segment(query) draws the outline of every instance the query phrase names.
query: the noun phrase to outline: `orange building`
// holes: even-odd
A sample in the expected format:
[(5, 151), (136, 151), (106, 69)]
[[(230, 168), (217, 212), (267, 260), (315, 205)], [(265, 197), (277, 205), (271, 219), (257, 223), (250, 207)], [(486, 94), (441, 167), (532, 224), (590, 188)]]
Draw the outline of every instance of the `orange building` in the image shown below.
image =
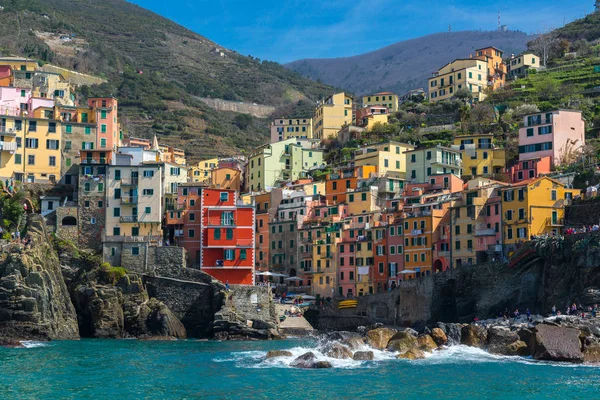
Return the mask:
[(348, 189), (356, 189), (358, 180), (368, 178), (371, 173), (377, 173), (377, 166), (361, 166), (352, 168), (342, 169), (337, 172), (333, 173), (327, 175), (326, 184), (326, 196), (327, 204), (333, 205), (334, 204), (346, 203)]
[(114, 98), (90, 98), (88, 101), (88, 106), (94, 109), (96, 116), (95, 120), (97, 123), (97, 139), (96, 148), (101, 149), (116, 150), (116, 147), (120, 145), (122, 139), (118, 121), (118, 101)]
[(13, 85), (14, 79), (14, 78), (11, 67), (7, 65), (0, 65), (0, 87), (8, 87)]
[(216, 168), (210, 171), (211, 177), (211, 185), (217, 188), (230, 189), (237, 190), (235, 191), (240, 192), (242, 184), (242, 175), (240, 170), (232, 168), (222, 167), (224, 168)]
[(492, 46), (475, 50), (475, 58), (481, 60), (486, 61), (488, 72), (488, 81), (487, 85), (494, 90), (504, 86), (507, 72), (507, 67), (503, 60), (503, 52), (495, 47)]

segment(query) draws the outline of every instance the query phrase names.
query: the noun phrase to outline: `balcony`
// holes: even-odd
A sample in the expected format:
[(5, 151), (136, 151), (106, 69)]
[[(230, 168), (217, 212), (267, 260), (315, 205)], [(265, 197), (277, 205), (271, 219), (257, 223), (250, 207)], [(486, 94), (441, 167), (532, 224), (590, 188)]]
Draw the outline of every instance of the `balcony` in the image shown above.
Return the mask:
[(17, 144), (16, 142), (12, 142), (0, 141), (0, 151), (8, 151), (15, 152), (17, 149)]
[(120, 218), (120, 222), (125, 223), (133, 223), (138, 222), (138, 216), (121, 216)]
[(15, 137), (16, 135), (15, 129), (13, 128), (6, 128), (6, 125), (2, 124), (0, 124), (0, 134), (2, 134), (4, 136), (8, 136)]
[(138, 196), (124, 196), (122, 197), (121, 197), (120, 201), (122, 205), (136, 205), (138, 202)]
[(448, 257), (450, 256), (450, 252), (448, 251), (438, 251), (438, 253), (437, 253), (439, 257)]
[(495, 230), (496, 229), (477, 229), (475, 233), (475, 236), (496, 236), (497, 234)]
[(546, 221), (546, 226), (551, 226), (560, 227), (564, 226), (564, 219), (559, 219), (547, 218)]
[(461, 160), (459, 159), (451, 160), (447, 158), (441, 157), (435, 157), (437, 158), (432, 158), (431, 163), (432, 164), (438, 164), (450, 166), (455, 167), (460, 167), (461, 165)]
[(139, 181), (140, 180), (136, 177), (132, 178), (122, 178), (121, 181), (121, 186), (137, 186)]
[(91, 158), (81, 159), (81, 164), (107, 164), (107, 159), (105, 158), (93, 159)]
[(104, 236), (103, 239), (104, 242), (120, 242), (118, 243), (125, 242), (158, 242), (163, 238), (160, 236)]

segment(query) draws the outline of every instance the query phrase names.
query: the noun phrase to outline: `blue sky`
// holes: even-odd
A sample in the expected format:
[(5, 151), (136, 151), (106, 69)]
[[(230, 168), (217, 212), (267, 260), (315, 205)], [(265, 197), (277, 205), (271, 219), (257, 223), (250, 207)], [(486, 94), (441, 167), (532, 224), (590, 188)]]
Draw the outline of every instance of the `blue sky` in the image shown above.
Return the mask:
[(511, 29), (532, 33), (554, 27), (559, 27), (592, 11), (594, 0), (413, 0), (236, 0), (128, 0), (160, 14), (226, 47), (242, 54), (283, 63), (303, 58), (323, 58), (349, 56), (368, 52), (404, 40), (447, 30), (450, 24), (454, 30), (485, 30), (496, 29), (498, 8), (501, 7), (501, 21)]

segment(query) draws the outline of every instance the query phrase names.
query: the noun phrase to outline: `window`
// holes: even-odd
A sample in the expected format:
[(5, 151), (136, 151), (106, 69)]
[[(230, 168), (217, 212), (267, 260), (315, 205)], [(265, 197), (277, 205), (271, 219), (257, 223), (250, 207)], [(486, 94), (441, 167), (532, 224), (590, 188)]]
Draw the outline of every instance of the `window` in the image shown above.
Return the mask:
[(107, 131), (107, 125), (105, 124), (101, 124), (101, 133), (106, 133)]
[(151, 207), (145, 207), (145, 212), (146, 214), (150, 214), (151, 212)]
[(37, 130), (37, 122), (35, 121), (30, 121), (29, 127), (29, 131), (32, 132), (36, 132)]
[(231, 228), (227, 228), (226, 231), (226, 240), (233, 240), (233, 229)]
[(425, 253), (421, 253), (421, 262), (425, 262), (426, 258), (426, 254)]
[(120, 215), (120, 208), (117, 207), (113, 209), (113, 216), (116, 217), (120, 217), (121, 213)]
[(525, 209), (521, 208), (518, 211), (518, 219), (521, 220), (525, 219)]
[(84, 134), (89, 135), (91, 134), (91, 127), (87, 127), (87, 125), (84, 129)]
[(534, 136), (534, 128), (527, 128), (526, 133), (527, 137), (531, 137)]
[(221, 229), (218, 228), (214, 230), (214, 239), (216, 240), (220, 240), (221, 238)]
[(20, 154), (15, 154), (15, 164), (17, 165), (21, 165), (22, 163), (22, 155)]
[(100, 146), (102, 147), (106, 147), (106, 145), (107, 143), (105, 138), (101, 138), (100, 142)]
[(137, 237), (139, 236), (139, 227), (132, 227), (132, 236)]
[(150, 178), (154, 176), (154, 171), (152, 170), (144, 170), (143, 173), (143, 177), (148, 178)]
[(114, 191), (114, 199), (120, 199), (121, 197), (121, 190), (120, 188), (116, 188)]
[(154, 194), (153, 189), (143, 189), (143, 195), (152, 195)]
[(556, 190), (552, 190), (551, 193), (551, 199), (552, 201), (556, 201), (557, 199), (557, 192)]
[(455, 241), (455, 248), (456, 250), (460, 250), (461, 246), (460, 248), (460, 241)]
[(35, 165), (35, 156), (33, 155), (28, 155), (28, 165)]
[(139, 249), (139, 247), (135, 246), (137, 247), (132, 247), (132, 255), (138, 255), (140, 254)]
[(107, 112), (106, 110), (102, 110), (101, 113), (101, 117), (99, 118), (103, 119), (106, 119), (107, 117)]
[(32, 138), (26, 138), (25, 141), (25, 146), (26, 148), (37, 149), (38, 147), (38, 143), (39, 143), (38, 139)]
[(98, 208), (103, 208), (103, 201), (98, 201)]
[(224, 254), (224, 256), (225, 260), (230, 261), (234, 260), (235, 258), (235, 250), (233, 249), (225, 249)]
[(195, 236), (195, 229), (188, 229), (188, 237), (190, 238), (194, 238)]
[(468, 250), (472, 250), (473, 249), (472, 240), (467, 240), (467, 248)]
[(228, 201), (228, 193), (226, 192), (221, 192), (220, 195), (220, 200), (221, 202), (225, 202)]
[(54, 156), (49, 156), (49, 166), (56, 166), (56, 157)]
[(512, 239), (513, 237), (513, 232), (512, 228), (508, 228), (507, 231), (507, 239)]
[(509, 221), (513, 219), (513, 210), (507, 210), (506, 215), (506, 219), (509, 220)]
[(240, 249), (240, 260), (246, 260), (247, 258), (247, 253), (246, 249)]

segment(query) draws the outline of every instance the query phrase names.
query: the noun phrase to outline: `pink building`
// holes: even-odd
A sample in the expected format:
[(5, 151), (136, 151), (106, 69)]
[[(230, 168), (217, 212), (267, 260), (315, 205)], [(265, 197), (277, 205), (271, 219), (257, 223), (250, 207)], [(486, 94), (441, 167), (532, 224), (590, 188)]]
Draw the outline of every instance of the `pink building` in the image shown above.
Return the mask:
[(99, 149), (105, 149), (116, 150), (117, 147), (121, 145), (122, 136), (121, 135), (118, 122), (118, 101), (114, 98), (90, 98), (88, 101), (88, 106), (94, 109), (96, 114), (97, 130), (97, 140), (96, 147)]
[(387, 233), (387, 252), (389, 272), (388, 282), (390, 287), (393, 289), (397, 286), (402, 277), (401, 271), (404, 270), (404, 250), (403, 227), (403, 220), (399, 217), (394, 217), (388, 226)]
[(531, 179), (537, 178), (541, 175), (551, 173), (551, 159), (550, 155), (545, 157), (541, 157), (523, 160), (519, 160), (516, 165), (512, 166), (510, 172), (511, 183), (516, 183)]
[(6, 87), (0, 87), (0, 114), (10, 116), (22, 116), (24, 115), (21, 113), (30, 111), (31, 90), (26, 88)]
[(557, 110), (524, 116), (524, 125), (519, 131), (519, 160), (525, 160), (550, 156), (553, 166), (576, 161), (585, 143), (585, 126), (581, 111), (569, 110)]

